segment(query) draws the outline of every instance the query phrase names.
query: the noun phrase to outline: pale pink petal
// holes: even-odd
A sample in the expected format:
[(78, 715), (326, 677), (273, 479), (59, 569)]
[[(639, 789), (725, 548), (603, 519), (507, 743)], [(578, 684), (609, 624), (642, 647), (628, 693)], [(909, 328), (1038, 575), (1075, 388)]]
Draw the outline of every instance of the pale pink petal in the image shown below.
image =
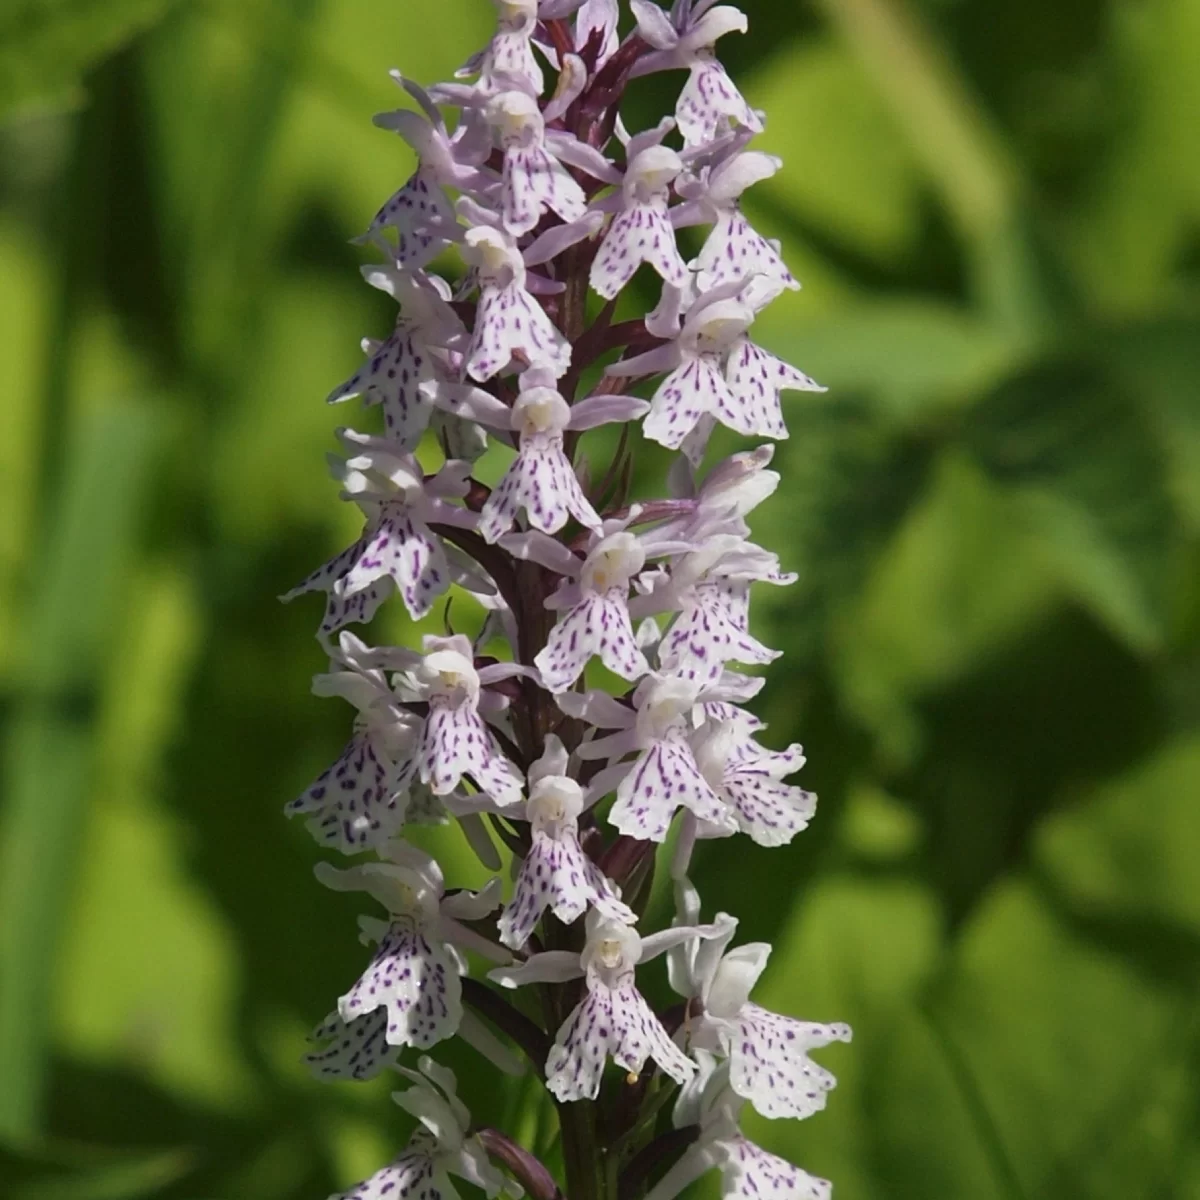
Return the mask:
[(391, 1045), (429, 1047), (454, 1034), (462, 1017), (461, 982), (457, 965), (444, 945), (430, 940), (407, 919), (393, 921), (381, 938), (371, 961), (361, 978), (339, 1001), (338, 1013), (347, 1024), (382, 1007), (387, 1009), (386, 1041)]
[(788, 436), (780, 402), (780, 392), (786, 390), (825, 391), (823, 387), (793, 367), (758, 347), (747, 338), (741, 338), (730, 353), (726, 366), (726, 381), (736, 400), (737, 409), (742, 417), (739, 432), (782, 439)]
[(523, 861), (514, 886), (513, 900), (506, 906), (499, 923), (501, 942), (517, 950), (525, 944), (547, 906), (564, 925), (574, 923), (592, 904), (613, 919), (628, 923), (635, 921), (635, 914), (615, 897), (608, 881), (584, 853), (574, 833), (564, 833), (558, 840), (540, 831), (534, 835), (530, 852)]
[(487, 542), (494, 542), (511, 528), (521, 509), (525, 509), (530, 526), (547, 533), (556, 533), (572, 515), (583, 525), (599, 530), (601, 519), (584, 495), (573, 470), (562, 448), (561, 437), (548, 444), (526, 441), (498, 485), (493, 490), (480, 515), (478, 531)]
[(681, 1084), (694, 1075), (695, 1065), (672, 1041), (633, 983), (629, 982), (613, 989), (598, 983), (594, 984), (560, 1029), (546, 1063), (547, 1087), (560, 1101), (597, 1098), (606, 1060), (611, 1057), (617, 1064), (635, 1076), (641, 1072), (648, 1058), (652, 1058), (665, 1073)]
[(805, 765), (806, 759), (801, 744), (795, 743), (780, 751), (766, 749), (750, 739), (735, 744), (729, 756), (730, 765), (740, 771), (764, 774), (780, 779), (796, 772)]
[(284, 602), (289, 602), (301, 595), (315, 591), (330, 591), (336, 582), (344, 576), (352, 567), (361, 553), (364, 539), (360, 539), (320, 566), (300, 583), (279, 598)]
[(597, 655), (609, 670), (631, 682), (646, 674), (650, 667), (637, 645), (628, 611), (624, 589), (616, 588), (605, 593), (588, 595), (568, 612), (553, 628), (545, 646), (535, 659), (545, 687), (556, 694), (571, 687), (580, 676), (591, 656)]
[(725, 132), (730, 123), (743, 126), (755, 132), (762, 132), (762, 122), (729, 78), (723, 67), (715, 58), (705, 57), (692, 64), (689, 78), (681, 92), (676, 105), (676, 119), (686, 146), (695, 147), (712, 140), (718, 133)]
[(825, 1107), (828, 1091), (836, 1085), (835, 1077), (808, 1057), (809, 1050), (826, 1046), (835, 1041), (851, 1041), (851, 1031), (847, 1025), (804, 1022), (774, 1013), (748, 1002), (742, 1008), (728, 1037), (731, 1085), (735, 1093), (750, 1101), (758, 1112), (767, 1117), (805, 1118)]
[(478, 713), (467, 707), (452, 707), (434, 697), (422, 729), (420, 742), (412, 765), (422, 781), (429, 784), (434, 795), (447, 795), (458, 786), (464, 775), (470, 776), (480, 789), (501, 805), (516, 803), (521, 799), (519, 773), (500, 751), (491, 733)]
[(439, 1185), (434, 1156), (436, 1145), (431, 1138), (427, 1147), (419, 1133), (410, 1141), (410, 1148), (403, 1153), (389, 1166), (382, 1169), (349, 1191), (334, 1195), (328, 1200), (451, 1200)]
[(732, 721), (748, 734), (766, 727), (765, 723), (754, 714), (738, 707), (734, 704), (726, 701), (717, 701), (705, 701), (699, 707), (705, 722), (719, 723), (725, 721)]
[(400, 1047), (389, 1045), (386, 1039), (388, 1016), (385, 1007), (346, 1023), (335, 1011), (312, 1033), (310, 1041), (327, 1044), (308, 1053), (303, 1060), (318, 1078), (325, 1080), (367, 1080), (375, 1077), (388, 1067), (394, 1065), (399, 1057)]
[(505, 150), (502, 192), (502, 207), (505, 226), (513, 234), (522, 234), (532, 230), (547, 207), (567, 223), (582, 218), (587, 208), (585, 195), (581, 187), (565, 168), (542, 146), (519, 147)]
[(613, 299), (629, 281), (643, 262), (648, 262), (666, 282), (680, 288), (684, 287), (689, 277), (687, 267), (676, 245), (674, 230), (669, 219), (665, 202), (651, 201), (624, 209), (614, 217), (593, 263), (590, 274), (590, 284), (594, 290), (607, 299)]
[(394, 253), (396, 265), (410, 268), (423, 265), (429, 260), (437, 243), (445, 241), (439, 230), (454, 228), (457, 223), (453, 207), (437, 181), (436, 171), (425, 165), (419, 169), (375, 214), (362, 240), (373, 240), (387, 228), (395, 229), (398, 241)]
[(726, 283), (739, 283), (756, 275), (765, 276), (793, 289), (800, 287), (777, 250), (769, 241), (752, 228), (740, 209), (734, 207), (721, 211), (694, 265), (698, 272), (698, 284), (702, 293)]
[(779, 657), (780, 653), (767, 647), (740, 628), (730, 617), (719, 597), (710, 586), (700, 585), (695, 590), (690, 602), (679, 614), (660, 644), (658, 652), (659, 664), (664, 672), (706, 684), (717, 683), (727, 662), (766, 664)]
[(687, 359), (666, 377), (655, 392), (650, 411), (643, 424), (643, 432), (649, 438), (671, 449), (678, 449), (704, 415), (715, 412), (726, 425), (737, 421), (738, 403), (713, 359), (708, 356), (695, 356)]
[(489, 80), (498, 73), (517, 76), (527, 81), (535, 93), (540, 94), (544, 85), (542, 72), (533, 53), (531, 42), (532, 28), (525, 30), (508, 31), (503, 29), (497, 32), (485, 53), (482, 71), (484, 78)]
[(322, 634), (330, 634), (352, 623), (369, 623), (379, 608), (394, 590), (394, 582), (389, 577), (373, 583), (359, 591), (347, 594), (336, 587), (329, 592), (320, 628)]
[(673, 730), (642, 752), (630, 773), (621, 781), (608, 821), (622, 833), (635, 838), (659, 842), (664, 840), (674, 814), (681, 805), (691, 810), (701, 820), (720, 826), (730, 825), (726, 807), (701, 774), (690, 747), (680, 731)]
[(331, 404), (360, 394), (367, 405), (382, 404), (386, 430), (403, 450), (414, 450), (428, 426), (433, 404), (420, 389), (421, 383), (433, 378), (431, 356), (428, 349), (416, 340), (414, 326), (401, 318), (391, 338), (372, 350), (366, 363), (327, 398)]
[(784, 777), (800, 769), (805, 760), (802, 749), (797, 743), (780, 752), (766, 751), (749, 737), (736, 742), (723, 768), (720, 792), (731, 806), (739, 828), (759, 844), (770, 847), (786, 844), (808, 825), (815, 812), (817, 797), (801, 788), (781, 782)]
[(720, 789), (729, 801), (739, 828), (760, 845), (771, 847), (787, 844), (799, 832), (806, 828), (815, 812), (817, 796), (799, 787), (759, 776), (727, 774)]
[(358, 853), (386, 839), (404, 823), (404, 809), (394, 788), (395, 768), (387, 758), (376, 751), (369, 733), (363, 730), (353, 736), (335, 762), (310, 785), (303, 794), (285, 806), (286, 815), (310, 814), (305, 826), (319, 843), (347, 854)]
[(739, 1134), (724, 1142), (721, 1169), (723, 1181), (722, 1200), (831, 1200), (832, 1183), (814, 1176), (753, 1144)]
[(402, 504), (382, 503), (377, 517), (369, 522), (359, 540), (318, 569), (304, 581), (282, 597), (286, 601), (309, 591), (323, 590), (329, 593), (321, 631), (331, 633), (353, 621), (368, 621), (391, 589), (388, 581), (397, 587), (414, 621), (429, 613), (437, 596), (446, 591), (450, 583), (450, 571), (440, 540)]
[(368, 540), (365, 536), (321, 566), (302, 582), (280, 598), (286, 603), (300, 595), (314, 591), (327, 591), (326, 607), (320, 627), (321, 633), (332, 634), (349, 623), (368, 623), (394, 588), (390, 578), (377, 581), (353, 593), (346, 593), (340, 585), (342, 578), (346, 575), (363, 551)]
[(570, 368), (571, 345), (553, 323), (544, 309), (532, 298), (527, 290), (514, 282), (502, 287), (490, 286), (483, 288), (480, 296), (473, 333), (466, 360), (466, 371), (480, 383), (506, 368), (516, 356), (525, 365), (546, 366), (558, 378)]
[(450, 570), (441, 541), (403, 505), (381, 505), (379, 518), (369, 526), (360, 542), (360, 554), (339, 583), (342, 594), (352, 595), (387, 575), (393, 579), (412, 618), (417, 621), (428, 614), (438, 596), (448, 589), (450, 582)]

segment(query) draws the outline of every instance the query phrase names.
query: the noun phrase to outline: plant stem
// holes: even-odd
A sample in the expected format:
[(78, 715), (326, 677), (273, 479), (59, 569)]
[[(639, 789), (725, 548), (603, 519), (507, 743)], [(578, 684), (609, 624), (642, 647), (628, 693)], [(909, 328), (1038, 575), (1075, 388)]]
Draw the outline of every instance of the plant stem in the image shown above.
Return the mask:
[(610, 1200), (606, 1193), (600, 1152), (596, 1135), (596, 1103), (589, 1101), (574, 1101), (558, 1104), (558, 1110), (566, 1178), (566, 1193), (569, 1200)]
[[(599, 1103), (589, 1100), (556, 1102), (568, 1200), (615, 1200), (617, 1177), (608, 1178), (598, 1135)], [(544, 604), (553, 583), (545, 570), (534, 563), (519, 563), (516, 568), (518, 605), (514, 609), (520, 631), (520, 657), (530, 664), (544, 646), (554, 619)], [(588, 270), (591, 256), (587, 248), (579, 244), (566, 251), (563, 298), (557, 314), (558, 326), (571, 343), (578, 343), (587, 329)], [(555, 722), (553, 702), (540, 689), (530, 688), (532, 709), (519, 734), (530, 762), (542, 752), (545, 736)], [(575, 988), (570, 985), (548, 985), (541, 990), (548, 1031), (558, 1030), (575, 1005)], [(581, 950), (582, 929), (565, 927), (548, 915), (545, 931), (547, 949)], [(573, 402), (583, 364), (577, 361), (558, 385), (569, 403)], [(612, 312), (611, 305), (602, 313), (598, 326), (606, 328)], [(570, 736), (564, 740), (568, 751), (576, 749)]]

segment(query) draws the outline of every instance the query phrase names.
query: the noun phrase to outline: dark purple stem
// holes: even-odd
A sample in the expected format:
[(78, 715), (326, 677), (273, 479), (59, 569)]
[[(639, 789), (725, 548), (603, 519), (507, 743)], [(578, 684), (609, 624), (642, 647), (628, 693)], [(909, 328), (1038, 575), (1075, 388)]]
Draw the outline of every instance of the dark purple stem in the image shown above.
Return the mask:
[(630, 878), (648, 855), (653, 856), (655, 849), (654, 843), (620, 834), (604, 853), (597, 864), (602, 872), (617, 883), (623, 883)]
[(616, 108), (628, 81), (629, 73), (639, 58), (651, 48), (648, 44), (635, 35), (627, 39), (604, 65), (579, 100), (577, 135), (582, 141), (601, 149), (610, 139), (615, 124)]
[(485, 1128), (478, 1131), (478, 1138), (490, 1156), (503, 1164), (534, 1200), (562, 1200), (562, 1195), (552, 1175), (540, 1160), (499, 1131), (492, 1128)]

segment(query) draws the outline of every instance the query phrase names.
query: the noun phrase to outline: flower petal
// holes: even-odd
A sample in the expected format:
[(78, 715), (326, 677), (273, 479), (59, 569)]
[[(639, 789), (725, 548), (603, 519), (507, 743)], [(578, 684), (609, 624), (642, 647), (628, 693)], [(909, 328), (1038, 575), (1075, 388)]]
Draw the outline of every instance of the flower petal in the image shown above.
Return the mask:
[(335, 403), (354, 396), (362, 396), (366, 405), (382, 404), (387, 433), (405, 450), (415, 449), (429, 423), (432, 403), (420, 388), (422, 383), (433, 378), (433, 361), (427, 347), (417, 341), (415, 325), (401, 318), (390, 338), (372, 350), (366, 363), (328, 397), (328, 402)]
[(396, 920), (386, 929), (364, 974), (339, 1001), (338, 1012), (347, 1024), (383, 1006), (387, 1011), (386, 1041), (391, 1045), (428, 1047), (453, 1035), (462, 1017), (461, 982), (457, 964), (445, 946), (427, 939), (409, 920)]
[(736, 1135), (723, 1144), (722, 1181), (722, 1200), (830, 1200), (833, 1186), (829, 1181), (819, 1178), (764, 1150), (740, 1135)]
[(313, 1033), (310, 1040), (329, 1044), (308, 1053), (303, 1060), (318, 1078), (325, 1080), (367, 1080), (375, 1077), (398, 1060), (401, 1047), (387, 1044), (386, 1035), (388, 1016), (386, 1009), (381, 1008), (347, 1023), (334, 1011)]
[(712, 359), (706, 356), (695, 356), (686, 360), (666, 377), (655, 392), (650, 411), (643, 424), (643, 432), (649, 438), (671, 449), (678, 449), (705, 415), (716, 413), (726, 425), (737, 419), (738, 402)]
[(632, 206), (618, 213), (613, 219), (591, 268), (589, 281), (593, 289), (606, 299), (613, 299), (631, 279), (643, 262), (649, 263), (666, 282), (682, 289), (689, 277), (688, 269), (677, 247), (674, 230), (668, 217), (665, 201), (651, 201)]
[(505, 227), (513, 234), (525, 234), (537, 225), (543, 211), (550, 209), (567, 223), (582, 218), (588, 206), (582, 188), (563, 166), (543, 146), (509, 148), (505, 153), (501, 196)]
[(423, 782), (429, 783), (434, 795), (447, 795), (457, 787), (464, 775), (469, 775), (480, 789), (501, 805), (517, 803), (521, 798), (521, 778), (516, 769), (500, 751), (489, 729), (478, 713), (467, 707), (454, 707), (433, 702), (422, 729), (420, 743), (412, 765)]
[(609, 670), (631, 682), (648, 673), (649, 665), (636, 642), (623, 588), (614, 588), (605, 593), (589, 595), (567, 612), (552, 629), (546, 645), (535, 659), (545, 687), (553, 693), (565, 692), (580, 676), (590, 658), (596, 654)]
[(467, 354), (466, 370), (476, 381), (485, 381), (505, 369), (517, 355), (528, 365), (548, 367), (557, 379), (570, 368), (571, 345), (553, 323), (544, 309), (535, 301), (524, 287), (512, 283), (502, 287), (484, 287), (480, 296), (473, 335)]
[(660, 668), (666, 673), (708, 684), (718, 682), (726, 662), (765, 664), (779, 657), (780, 652), (768, 648), (732, 621), (719, 595), (712, 588), (701, 585), (694, 590), (691, 600), (672, 624), (659, 647), (658, 658)]
[(695, 1065), (673, 1042), (634, 984), (630, 982), (611, 989), (599, 983), (594, 984), (560, 1029), (546, 1064), (547, 1088), (561, 1101), (597, 1098), (606, 1060), (610, 1057), (633, 1076), (640, 1073), (648, 1058), (652, 1058), (665, 1073), (682, 1084), (695, 1073)]
[(821, 392), (827, 390), (809, 377), (756, 345), (747, 338), (741, 338), (731, 351), (726, 366), (726, 378), (729, 388), (735, 396), (737, 409), (743, 416), (743, 433), (783, 439), (788, 436), (780, 401), (780, 393), (784, 390), (799, 390)]
[(485, 540), (494, 543), (512, 527), (520, 510), (525, 509), (531, 526), (546, 533), (556, 533), (572, 515), (583, 525), (599, 530), (602, 521), (584, 495), (573, 470), (562, 448), (561, 438), (554, 443), (547, 445), (525, 444), (487, 500), (480, 515), (478, 531)]
[(333, 1195), (329, 1200), (450, 1200), (439, 1185), (431, 1145), (429, 1149), (423, 1147), (407, 1150), (389, 1166), (382, 1169), (349, 1191)]
[(672, 731), (642, 752), (630, 773), (621, 781), (608, 821), (622, 833), (635, 838), (660, 842), (664, 840), (674, 814), (680, 806), (686, 806), (701, 820), (717, 826), (729, 826), (731, 822), (725, 806), (701, 774), (689, 745), (679, 731)]
[(385, 575), (393, 579), (413, 620), (419, 620), (430, 612), (437, 596), (446, 591), (450, 583), (450, 569), (440, 540), (406, 506), (395, 504), (380, 505), (380, 515), (360, 540), (360, 555), (338, 583), (342, 593), (353, 595)]
[(514, 887), (513, 899), (506, 907), (499, 923), (501, 942), (517, 950), (525, 944), (547, 906), (564, 925), (574, 923), (592, 904), (607, 917), (630, 924), (636, 920), (635, 914), (614, 895), (606, 878), (584, 854), (574, 832), (566, 832), (558, 840), (544, 833), (535, 833), (530, 851), (522, 863)]
[(689, 77), (676, 102), (676, 120), (686, 147), (695, 147), (712, 140), (731, 123), (743, 126), (755, 132), (762, 132), (762, 121), (749, 106), (718, 61), (709, 56), (692, 63)]
[(834, 1041), (851, 1041), (851, 1031), (845, 1024), (820, 1024), (801, 1021), (774, 1013), (752, 1003), (743, 1006), (728, 1039), (731, 1087), (736, 1094), (750, 1101), (757, 1111), (768, 1118), (786, 1117), (805, 1118), (824, 1108), (828, 1091), (835, 1086), (836, 1077), (808, 1057), (809, 1050), (825, 1046)]
[(355, 733), (336, 761), (314, 781), (304, 793), (285, 807), (288, 816), (300, 813), (311, 814), (305, 826), (319, 843), (347, 854), (358, 853), (388, 838), (405, 822), (405, 807), (394, 788), (395, 766), (375, 750), (370, 734), (366, 730)]
[(766, 276), (793, 290), (800, 286), (785, 264), (778, 250), (752, 227), (740, 209), (733, 207), (721, 212), (693, 266), (697, 269), (697, 287), (702, 294), (723, 284), (739, 283), (757, 275)]
[(397, 244), (394, 250), (389, 247), (397, 266), (412, 269), (425, 265), (445, 239), (437, 230), (454, 228), (456, 224), (455, 214), (446, 194), (438, 183), (435, 170), (422, 166), (375, 214), (365, 234), (355, 241), (383, 241), (382, 232), (390, 228), (397, 232)]

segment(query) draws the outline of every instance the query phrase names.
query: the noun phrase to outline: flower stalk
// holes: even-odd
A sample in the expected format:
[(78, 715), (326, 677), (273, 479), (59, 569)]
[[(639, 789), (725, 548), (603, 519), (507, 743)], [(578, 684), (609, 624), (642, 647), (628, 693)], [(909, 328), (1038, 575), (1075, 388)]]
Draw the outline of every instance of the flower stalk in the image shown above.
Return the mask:
[[(495, 34), (451, 81), (427, 90), (393, 73), (413, 105), (375, 119), (415, 149), (418, 169), (374, 216), (363, 239), (384, 257), (363, 276), (399, 303), (389, 337), (363, 342), (367, 362), (328, 398), (380, 408), (377, 432), (338, 431), (345, 453), (331, 464), (344, 498), (363, 511), (363, 535), (287, 595), (325, 594), (319, 637), (331, 660), (314, 690), (349, 701), (357, 713), (345, 751), (287, 810), (302, 815), (321, 848), (353, 858), (351, 867), (317, 866), (326, 887), (365, 892), (376, 908), (359, 922), (369, 958), (316, 1032), (308, 1063), (321, 1078), (362, 1080), (389, 1071), (412, 1084), (395, 1098), (419, 1125), (397, 1160), (335, 1200), (454, 1196), (451, 1174), (495, 1194), (525, 1190), (540, 1200), (671, 1200), (708, 1169), (720, 1171), (725, 1196), (827, 1197), (830, 1185), (747, 1142), (737, 1120), (746, 1102), (766, 1117), (806, 1118), (821, 1109), (834, 1080), (807, 1052), (850, 1037), (849, 1029), (773, 1014), (748, 999), (771, 947), (733, 946), (737, 919), (722, 912), (705, 921), (689, 867), (699, 841), (746, 835), (765, 848), (788, 844), (814, 816), (815, 797), (785, 780), (804, 764), (800, 746), (769, 750), (749, 709), (763, 678), (739, 671), (779, 657), (749, 631), (751, 585), (791, 583), (775, 554), (752, 543), (746, 516), (779, 484), (766, 443), (708, 465), (710, 435), (719, 424), (746, 438), (786, 438), (782, 393), (820, 387), (751, 340), (755, 315), (793, 280), (776, 246), (754, 231), (739, 207), (743, 191), (780, 170), (780, 161), (746, 147), (763, 126), (715, 56), (717, 39), (747, 27), (740, 11), (708, 0), (676, 0), (669, 12), (644, 0), (496, 0)], [(558, 1110), (563, 1180), (501, 1130), (474, 1128), (450, 1073), (425, 1052), (456, 1036), (502, 1073), (533, 1068)], [(396, 597), (415, 621), (434, 613), (450, 594), (478, 613), (477, 631), (426, 635), (418, 648), (369, 644), (351, 631)], [(494, 878), (479, 893), (456, 890), (437, 862), (406, 839), (409, 826), (455, 821)], [(650, 129), (629, 133), (619, 113), (628, 81), (655, 71), (687, 72), (675, 111)], [(664, 495), (632, 496), (634, 429), (677, 454)], [(676, 916), (666, 929), (642, 927), (652, 881), (662, 871), (673, 881)], [(656, 1012), (638, 986), (660, 957), (681, 1003)], [(603, 425), (620, 427), (615, 452), (594, 481), (582, 454)], [(659, 278), (654, 310), (613, 323), (638, 278)], [(685, 261), (675, 231), (706, 228), (700, 255)], [(489, 485), (477, 464), (490, 443), (508, 462)], [(432, 269), (454, 253), (466, 270), (451, 281)]]

